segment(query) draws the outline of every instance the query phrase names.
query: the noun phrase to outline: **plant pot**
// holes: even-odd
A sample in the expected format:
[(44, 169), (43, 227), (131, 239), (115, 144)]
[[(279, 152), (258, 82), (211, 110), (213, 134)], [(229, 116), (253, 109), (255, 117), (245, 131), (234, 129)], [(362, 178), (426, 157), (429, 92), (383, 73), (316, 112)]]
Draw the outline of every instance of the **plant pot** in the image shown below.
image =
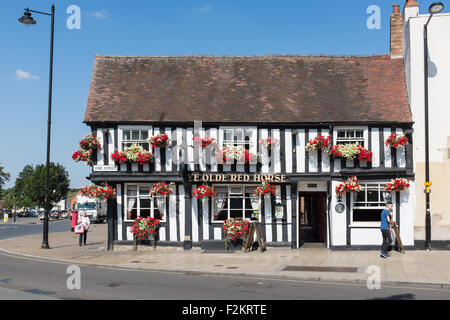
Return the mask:
[(236, 241), (231, 241), (230, 239), (226, 239), (225, 242), (225, 250), (230, 251), (238, 251), (242, 250), (243, 246), (243, 241), (244, 240), (240, 239)]

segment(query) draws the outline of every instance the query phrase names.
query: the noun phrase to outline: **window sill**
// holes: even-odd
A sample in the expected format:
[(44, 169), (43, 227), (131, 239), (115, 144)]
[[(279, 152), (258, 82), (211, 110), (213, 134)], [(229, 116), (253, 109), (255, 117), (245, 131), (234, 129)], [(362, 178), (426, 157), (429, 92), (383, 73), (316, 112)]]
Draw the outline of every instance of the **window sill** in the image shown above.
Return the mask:
[(379, 222), (368, 222), (360, 223), (356, 222), (349, 225), (349, 228), (380, 228), (381, 221)]

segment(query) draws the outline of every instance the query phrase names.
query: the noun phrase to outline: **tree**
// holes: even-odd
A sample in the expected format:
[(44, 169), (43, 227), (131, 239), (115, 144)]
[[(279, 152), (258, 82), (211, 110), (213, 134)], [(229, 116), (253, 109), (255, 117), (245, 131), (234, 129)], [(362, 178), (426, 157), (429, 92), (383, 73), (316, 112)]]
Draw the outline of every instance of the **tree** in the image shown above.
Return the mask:
[(4, 190), (3, 197), (3, 205), (4, 209), (6, 209), (10, 210), (14, 209), (16, 204), (13, 196), (12, 189), (6, 189), (8, 190)]
[(0, 200), (2, 196), (2, 190), (3, 186), (7, 180), (8, 182), (10, 178), (10, 173), (4, 171), (4, 167), (0, 166)]
[[(50, 163), (49, 172), (49, 182), (48, 187), (49, 195), (49, 206), (50, 208), (59, 201), (66, 198), (69, 188), (70, 183), (69, 176), (63, 165)], [(25, 191), (32, 201), (37, 203), (41, 207), (45, 207), (45, 192), (46, 170), (46, 165), (37, 165), (31, 177), (27, 181), (25, 185)]]
[(35, 170), (32, 165), (26, 165), (22, 171), (19, 174), (12, 189), (12, 196), (16, 205), (20, 208), (32, 208), (38, 203), (32, 200), (30, 196), (25, 189), (26, 185), (30, 182)]

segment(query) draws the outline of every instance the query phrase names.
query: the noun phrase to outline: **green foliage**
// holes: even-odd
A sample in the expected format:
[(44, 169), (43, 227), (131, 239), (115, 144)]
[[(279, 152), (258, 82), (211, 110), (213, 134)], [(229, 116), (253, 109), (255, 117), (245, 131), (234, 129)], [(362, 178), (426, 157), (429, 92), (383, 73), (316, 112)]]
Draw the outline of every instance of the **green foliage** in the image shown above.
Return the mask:
[(14, 208), (15, 204), (15, 200), (13, 196), (12, 189), (8, 189), (3, 191), (3, 206), (5, 209), (10, 210)]
[(14, 200), (15, 205), (16, 205), (20, 208), (33, 208), (37, 203), (31, 199), (30, 195), (25, 191), (25, 186), (30, 183), (31, 178), (34, 172), (34, 167), (31, 165), (26, 165), (22, 171), (19, 174), (12, 189), (12, 196)]
[[(48, 184), (49, 208), (61, 200), (66, 198), (69, 188), (70, 182), (68, 173), (62, 165), (51, 163), (49, 169), (49, 182)], [(46, 165), (38, 165), (25, 185), (25, 191), (32, 201), (37, 203), (41, 207), (45, 207), (45, 193), (46, 171)]]
[[(43, 208), (45, 207), (45, 191), (46, 169), (46, 165), (39, 165), (35, 168), (31, 165), (27, 165), (19, 174), (14, 186), (11, 191), (11, 197), (14, 204), (21, 208), (32, 208), (37, 205)], [(68, 174), (63, 165), (51, 163), (49, 171), (49, 207), (52, 207), (53, 205), (61, 200), (66, 198), (70, 182)]]
[(10, 173), (4, 171), (4, 167), (0, 166), (0, 200), (2, 197), (2, 190), (3, 186), (7, 180), (8, 182), (10, 178)]

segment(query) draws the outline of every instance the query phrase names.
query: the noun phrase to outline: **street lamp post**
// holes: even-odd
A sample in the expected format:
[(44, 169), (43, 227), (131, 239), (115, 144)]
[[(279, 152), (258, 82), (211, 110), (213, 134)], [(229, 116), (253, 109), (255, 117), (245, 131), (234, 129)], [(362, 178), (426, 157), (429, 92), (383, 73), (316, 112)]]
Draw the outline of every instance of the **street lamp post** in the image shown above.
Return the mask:
[(46, 168), (45, 193), (45, 211), (43, 233), (43, 240), (41, 248), (45, 249), (49, 249), (48, 237), (49, 229), (49, 190), (48, 192), (49, 184), (50, 153), (51, 122), (52, 93), (53, 67), (53, 59), (54, 37), (54, 27), (55, 7), (54, 3), (51, 8), (51, 13), (47, 13), (38, 11), (31, 10), (28, 8), (25, 9), (24, 16), (18, 19), (21, 23), (28, 25), (33, 25), (37, 23), (31, 16), (31, 12), (43, 15), (51, 16), (51, 28), (50, 51), (49, 81), (48, 109), (47, 143)]
[(434, 14), (440, 13), (444, 9), (444, 5), (440, 2), (434, 2), (429, 8), (430, 16), (424, 27), (424, 66), (425, 88), (424, 94), (425, 96), (425, 171), (426, 205), (426, 219), (425, 223), (426, 227), (425, 238), (425, 249), (431, 252), (431, 224), (430, 201), (431, 185), (430, 179), (429, 156), (429, 94), (428, 90), (429, 86), (428, 61), (429, 52), (428, 49), (428, 26)]

